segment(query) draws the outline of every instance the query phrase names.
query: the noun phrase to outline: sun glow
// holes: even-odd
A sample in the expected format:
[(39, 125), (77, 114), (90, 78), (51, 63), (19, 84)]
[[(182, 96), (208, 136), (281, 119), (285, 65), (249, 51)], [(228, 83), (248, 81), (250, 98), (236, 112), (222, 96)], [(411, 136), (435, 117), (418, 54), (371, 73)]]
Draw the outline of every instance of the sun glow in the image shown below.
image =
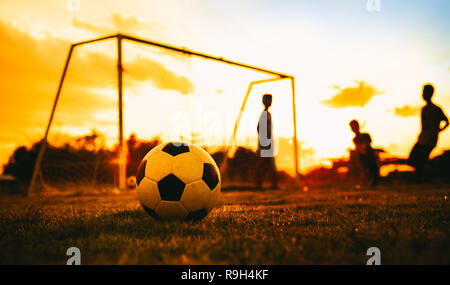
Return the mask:
[[(421, 108), (420, 87), (425, 82), (433, 82), (436, 86), (435, 101), (447, 111), (450, 107), (450, 84), (448, 80), (450, 54), (443, 47), (448, 38), (443, 31), (440, 15), (435, 14), (435, 23), (416, 28), (413, 19), (404, 19), (414, 27), (408, 28), (398, 25), (401, 9), (394, 5), (385, 12), (374, 14), (356, 7), (329, 2), (335, 9), (326, 9), (319, 4), (286, 3), (282, 4), (251, 2), (245, 5), (219, 3), (214, 1), (209, 4), (196, 2), (190, 6), (174, 0), (172, 5), (148, 1), (132, 1), (125, 6), (104, 1), (82, 2), (79, 11), (69, 11), (62, 1), (55, 6), (45, 2), (26, 4), (27, 8), (19, 1), (3, 1), (0, 8), (1, 65), (1, 127), (5, 137), (0, 142), (0, 160), (5, 162), (15, 146), (30, 143), (45, 126), (57, 84), (70, 43), (95, 37), (122, 32), (205, 52), (291, 74), (296, 77), (296, 104), (301, 167), (307, 169), (331, 157), (346, 156), (352, 144), (352, 134), (347, 124), (356, 117), (362, 124), (363, 130), (371, 134), (374, 146), (383, 148), (391, 155), (406, 156), (417, 137), (420, 122), (416, 111)], [(211, 62), (124, 42), (124, 93), (125, 136), (135, 133), (140, 137), (149, 139), (157, 135), (168, 140), (179, 138), (199, 141), (201, 145), (224, 145), (228, 143), (246, 90), (250, 81), (268, 78), (263, 74), (253, 73)], [(114, 145), (117, 135), (117, 94), (115, 44), (107, 42), (80, 49), (74, 60), (57, 111), (59, 115), (55, 120), (55, 129), (76, 136), (94, 129), (104, 132), (109, 145)], [(287, 154), (292, 150), (292, 105), (289, 82), (280, 81), (256, 86), (250, 95), (238, 132), (239, 144), (255, 147), (257, 120), (262, 109), (261, 94), (272, 93), (275, 99), (271, 110), (274, 122), (274, 131), (279, 138), (279, 164), (290, 165)], [(441, 134), (436, 154), (449, 147), (450, 131)], [(345, 11), (346, 19), (331, 11)], [(353, 101), (364, 94), (364, 100)], [(211, 15), (215, 15), (215, 22), (210, 21)], [(411, 11), (412, 18), (419, 12)]]

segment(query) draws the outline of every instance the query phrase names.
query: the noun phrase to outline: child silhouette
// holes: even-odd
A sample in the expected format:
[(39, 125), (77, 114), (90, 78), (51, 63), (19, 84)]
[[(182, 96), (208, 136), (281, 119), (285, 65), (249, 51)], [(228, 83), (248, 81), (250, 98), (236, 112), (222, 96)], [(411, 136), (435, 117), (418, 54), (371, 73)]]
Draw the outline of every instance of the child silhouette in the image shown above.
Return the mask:
[(258, 123), (257, 129), (258, 135), (258, 146), (257, 151), (258, 161), (256, 167), (256, 185), (258, 188), (262, 188), (263, 177), (270, 177), (272, 181), (272, 188), (278, 188), (277, 181), (277, 172), (275, 163), (274, 158), (274, 146), (272, 134), (273, 129), (272, 122), (272, 117), (269, 109), (272, 103), (272, 94), (265, 94), (262, 98), (264, 109), (260, 116)]
[(375, 187), (378, 182), (379, 178), (379, 167), (377, 161), (376, 155), (371, 145), (372, 140), (369, 134), (360, 132), (360, 126), (357, 120), (352, 120), (349, 125), (350, 125), (351, 129), (355, 134), (353, 141), (355, 145), (355, 150), (356, 160), (361, 171), (364, 182), (370, 183), (372, 187)]
[[(416, 178), (418, 182), (422, 182), (424, 168), (431, 152), (437, 144), (439, 133), (448, 127), (449, 123), (448, 119), (440, 107), (434, 104), (431, 100), (434, 93), (434, 87), (430, 84), (425, 84), (423, 87), (422, 96), (426, 104), (421, 111), (421, 131), (419, 135), (418, 140), (411, 151), (408, 159), (408, 163), (415, 168)], [(441, 127), (443, 120), (446, 124)]]

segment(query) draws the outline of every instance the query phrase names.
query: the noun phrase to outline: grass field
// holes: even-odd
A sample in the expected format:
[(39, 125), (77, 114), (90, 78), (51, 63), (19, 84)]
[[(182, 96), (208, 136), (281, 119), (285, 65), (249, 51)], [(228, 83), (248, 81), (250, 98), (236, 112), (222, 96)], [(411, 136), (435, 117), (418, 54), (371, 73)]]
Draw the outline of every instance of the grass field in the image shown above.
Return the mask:
[(222, 193), (219, 205), (208, 217), (198, 223), (153, 221), (140, 207), (135, 192), (112, 196), (24, 198), (2, 197), (0, 203), (0, 264), (65, 264), (67, 247), (75, 246), (81, 249), (81, 264), (365, 264), (368, 258), (365, 253), (370, 246), (380, 247), (382, 264), (450, 264), (450, 188), (395, 186), (372, 190), (320, 189), (291, 192), (273, 191), (257, 192), (247, 191)]

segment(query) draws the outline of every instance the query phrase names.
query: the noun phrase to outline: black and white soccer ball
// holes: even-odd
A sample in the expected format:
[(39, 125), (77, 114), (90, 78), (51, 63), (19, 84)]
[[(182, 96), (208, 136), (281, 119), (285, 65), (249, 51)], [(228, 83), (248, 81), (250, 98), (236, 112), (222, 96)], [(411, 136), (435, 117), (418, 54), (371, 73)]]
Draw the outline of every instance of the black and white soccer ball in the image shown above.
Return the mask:
[(221, 180), (217, 165), (211, 156), (203, 149), (195, 145), (177, 142), (170, 142), (161, 144), (153, 148), (143, 159), (138, 168), (136, 176), (137, 190), (138, 198), (142, 206), (149, 215), (157, 219), (168, 220), (199, 220), (205, 217), (213, 208), (216, 204), (218, 200), (221, 188)]

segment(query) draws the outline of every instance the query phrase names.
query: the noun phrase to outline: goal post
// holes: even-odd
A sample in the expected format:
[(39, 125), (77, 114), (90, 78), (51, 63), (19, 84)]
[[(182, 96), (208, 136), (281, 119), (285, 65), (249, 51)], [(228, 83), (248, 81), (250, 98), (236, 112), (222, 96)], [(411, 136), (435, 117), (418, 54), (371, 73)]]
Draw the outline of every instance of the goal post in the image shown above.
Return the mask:
[[(107, 36), (93, 39), (72, 44), (69, 50), (58, 86), (48, 122), (42, 139), (40, 145), (28, 191), (28, 195), (33, 194), (38, 178), (41, 174), (40, 169), (43, 157), (47, 147), (49, 133), (54, 117), (71, 58), (76, 47), (102, 41), (114, 39), (117, 40), (117, 62), (118, 114), (118, 178), (118, 188), (123, 191), (126, 187), (126, 165), (127, 161), (124, 141), (123, 126), (123, 77), (122, 54), (122, 44), (124, 40), (164, 49), (183, 54), (197, 57), (243, 68), (266, 74), (273, 76), (272, 78), (254, 81), (250, 82), (240, 110), (234, 126), (232, 137), (230, 141), (230, 146), (234, 143), (241, 118), (247, 102), (248, 97), (253, 87), (258, 84), (280, 80), (290, 80), (291, 84), (292, 95), (293, 133), (292, 137), (293, 143), (293, 158), (296, 182), (299, 182), (299, 155), (297, 133), (297, 127), (295, 101), (295, 81), (294, 76), (254, 66), (247, 64), (218, 57), (178, 47), (121, 34)], [(227, 155), (225, 157), (224, 166), (226, 163)]]
[[(282, 80), (290, 79), (291, 83), (292, 95), (293, 119), (293, 127), (294, 131), (293, 135), (294, 149), (294, 160), (295, 178), (298, 185), (299, 179), (299, 167), (298, 154), (297, 131), (296, 119), (295, 90), (295, 81), (294, 77), (276, 77), (274, 78), (264, 79), (250, 82), (242, 103), (240, 110), (234, 125), (233, 132), (232, 136), (228, 145), (233, 147), (235, 144), (237, 132), (248, 98), (254, 86), (260, 84)], [(225, 169), (227, 165), (228, 155), (226, 155), (223, 163), (220, 168), (221, 173)]]

